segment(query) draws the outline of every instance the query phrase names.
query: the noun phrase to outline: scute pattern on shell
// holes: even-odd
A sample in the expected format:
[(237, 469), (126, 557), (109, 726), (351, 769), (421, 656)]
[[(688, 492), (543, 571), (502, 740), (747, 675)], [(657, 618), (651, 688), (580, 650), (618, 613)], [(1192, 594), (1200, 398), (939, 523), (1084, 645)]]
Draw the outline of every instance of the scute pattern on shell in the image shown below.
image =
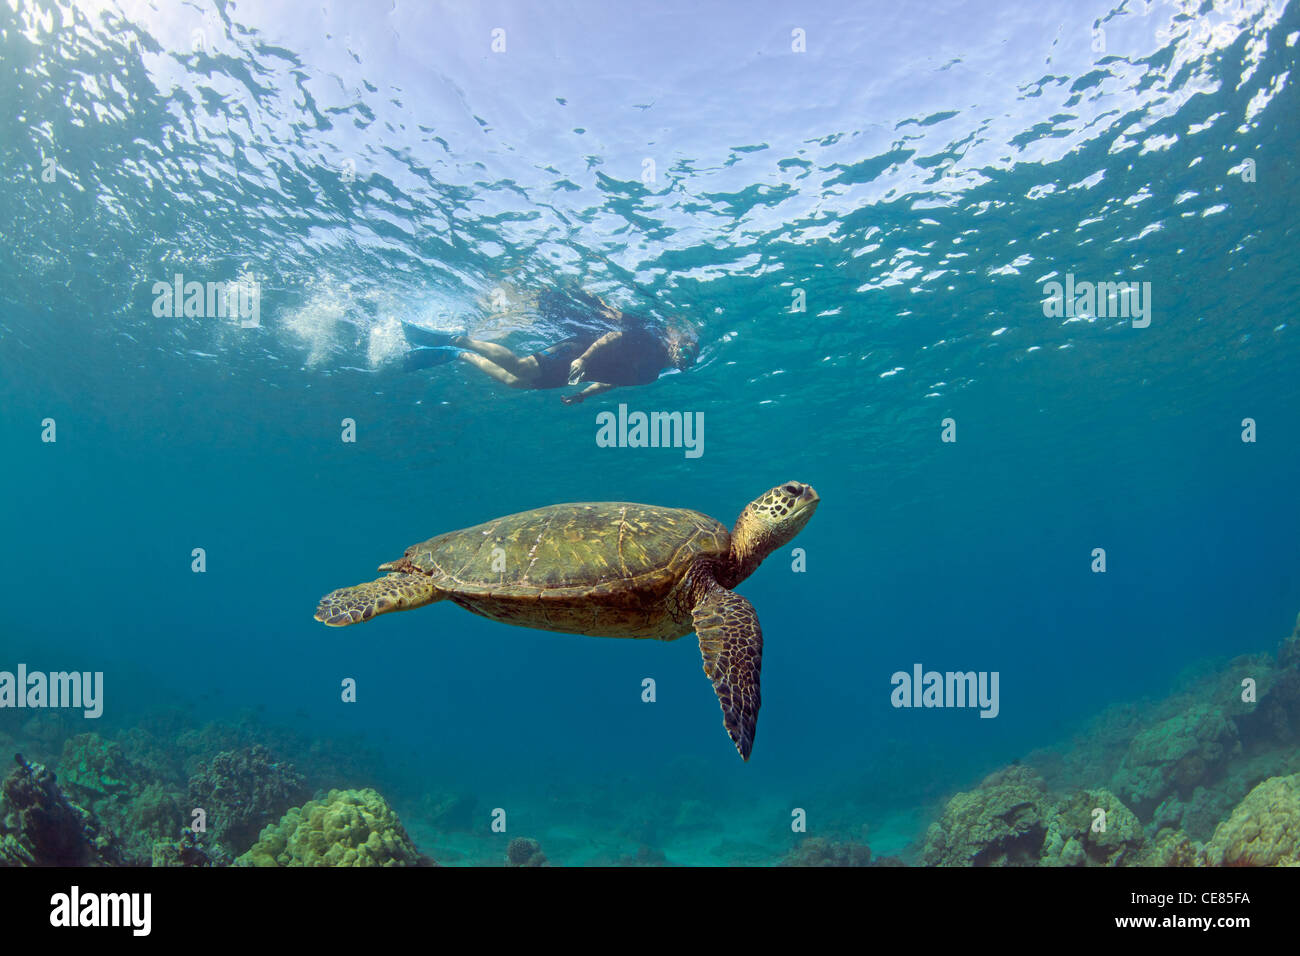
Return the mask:
[(620, 503), (573, 503), (550, 506), (508, 516), (430, 539), (407, 550), (406, 557), (418, 568), (430, 574), (436, 586), (457, 595), (524, 595), (548, 592), (664, 585), (675, 583), (697, 557), (726, 557), (730, 546), (729, 532), (721, 523), (697, 511)]

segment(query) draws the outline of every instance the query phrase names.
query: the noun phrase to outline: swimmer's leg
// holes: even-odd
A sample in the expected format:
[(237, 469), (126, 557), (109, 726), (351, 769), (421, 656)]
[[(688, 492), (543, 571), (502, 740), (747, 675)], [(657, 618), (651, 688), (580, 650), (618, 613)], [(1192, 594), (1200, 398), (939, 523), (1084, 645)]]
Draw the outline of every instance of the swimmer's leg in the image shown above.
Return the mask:
[[(536, 360), (532, 355), (521, 358), (508, 349), (495, 343), (476, 341), (459, 335), (451, 341), (459, 348), (467, 349), (486, 360), (485, 365), (491, 365), (505, 371), (511, 375), (529, 382), (536, 377), (538, 369)], [(483, 365), (473, 361), (476, 356), (470, 355), (465, 359), (487, 371)], [(499, 377), (489, 371), (494, 377)]]
[(517, 375), (488, 359), (471, 351), (463, 351), (458, 354), (461, 360), (477, 368), (494, 379), (513, 388), (527, 389), (533, 387), (532, 382), (536, 372), (536, 361), (530, 357), (522, 360), (515, 359), (521, 365), (531, 362), (533, 368), (530, 375), (525, 368), (519, 369), (524, 375)]

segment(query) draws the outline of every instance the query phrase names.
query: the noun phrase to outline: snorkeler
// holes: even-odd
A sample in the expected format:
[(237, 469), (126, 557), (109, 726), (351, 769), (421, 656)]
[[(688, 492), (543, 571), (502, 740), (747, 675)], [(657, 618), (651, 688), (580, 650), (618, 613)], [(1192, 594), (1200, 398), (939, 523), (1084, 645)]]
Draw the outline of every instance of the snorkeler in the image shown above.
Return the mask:
[[(589, 383), (582, 391), (561, 398), (568, 406), (620, 386), (644, 385), (654, 382), (665, 368), (689, 369), (698, 357), (698, 339), (692, 328), (676, 322), (660, 329), (638, 323), (595, 297), (579, 292), (576, 303), (557, 292), (544, 292), (539, 299), (539, 310), (576, 329), (574, 334), (542, 350), (522, 357), (500, 344), (472, 340), (466, 336), (435, 332), (403, 323), (409, 341), (416, 344), (401, 363), (408, 370), (430, 367), (459, 359), (514, 389), (546, 389)], [(584, 322), (574, 316), (585, 311), (595, 322)], [(619, 326), (600, 333), (611, 325)]]

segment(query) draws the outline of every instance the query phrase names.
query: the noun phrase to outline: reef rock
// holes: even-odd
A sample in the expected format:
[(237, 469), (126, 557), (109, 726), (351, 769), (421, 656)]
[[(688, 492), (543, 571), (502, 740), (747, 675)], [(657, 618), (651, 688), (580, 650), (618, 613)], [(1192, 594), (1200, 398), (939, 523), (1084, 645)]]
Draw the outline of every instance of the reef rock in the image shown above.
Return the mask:
[(1206, 863), (1217, 866), (1300, 866), (1300, 774), (1283, 777), (1273, 777), (1256, 786), (1235, 809), (1227, 820), (1220, 824), (1205, 848)]
[(1078, 791), (1065, 797), (1052, 808), (1047, 818), (1047, 831), (1039, 864), (1045, 866), (1120, 866), (1132, 860), (1143, 847), (1145, 840), (1140, 821), (1115, 795), (1104, 789)]
[(128, 794), (134, 789), (140, 776), (132, 763), (128, 760), (119, 744), (106, 740), (93, 732), (74, 735), (65, 742), (58, 768), (58, 779), (63, 786), (85, 793), (95, 798)]
[(1282, 641), (1277, 654), (1278, 667), (1300, 669), (1300, 615), (1299, 613), (1291, 635)]
[(972, 791), (959, 793), (949, 800), (939, 821), (929, 826), (922, 853), (922, 862), (929, 866), (1117, 866), (1130, 864), (1145, 846), (1145, 838), (1139, 818), (1112, 793), (1104, 789), (1075, 790), (1056, 799), (1036, 772), (1022, 765), (1014, 765), (989, 775)]
[(278, 823), (265, 827), (257, 843), (235, 862), (240, 866), (409, 866), (432, 865), (432, 861), (418, 851), (395, 813), (379, 793), (368, 788), (360, 790), (331, 790), (324, 800), (314, 800), (299, 808), (290, 809)]
[(215, 859), (200, 842), (198, 837), (190, 828), (185, 828), (180, 840), (163, 840), (155, 841), (152, 847), (151, 859), (153, 867), (209, 867), (223, 864), (229, 860)]
[(1249, 745), (1273, 744), (1294, 746), (1300, 738), (1300, 619), (1297, 628), (1279, 647), (1276, 659), (1276, 669), (1269, 680), (1258, 685), (1258, 704), (1237, 720), (1242, 739)]
[(183, 791), (188, 776), (182, 772), (180, 756), (175, 744), (175, 737), (167, 738), (156, 736), (145, 727), (129, 727), (116, 738), (126, 759), (140, 770), (145, 779), (152, 783), (166, 785), (170, 790)]
[(152, 842), (173, 836), (184, 827), (184, 813), (178, 802), (179, 793), (159, 784), (150, 784), (142, 789), (127, 807), (125, 815), (131, 830)]
[(1149, 818), (1158, 805), (1173, 795), (1191, 795), (1197, 785), (1214, 779), (1230, 757), (1240, 749), (1234, 724), (1216, 707), (1201, 707), (1180, 713), (1138, 733), (1131, 743), (1113, 780), (1113, 790), (1142, 817)]
[(535, 839), (520, 837), (516, 837), (510, 841), (507, 850), (507, 860), (509, 865), (515, 867), (544, 867), (550, 865), (547, 859), (542, 852), (539, 843)]
[(213, 841), (235, 854), (244, 851), (256, 841), (260, 830), (309, 797), (301, 777), (290, 763), (278, 760), (261, 744), (220, 753), (209, 761), (201, 762), (188, 784), (191, 806), (206, 810), (207, 830)]
[(1204, 865), (1204, 850), (1201, 844), (1190, 839), (1186, 833), (1176, 830), (1166, 829), (1161, 831), (1156, 839), (1148, 842), (1143, 850), (1135, 856), (1126, 858), (1123, 865), (1143, 867), (1188, 867)]
[(72, 800), (95, 816), (102, 826), (118, 835), (123, 862), (127, 865), (149, 865), (153, 840), (175, 836), (183, 824), (182, 812), (177, 801), (181, 794), (168, 784), (152, 782), (149, 768), (135, 762), (122, 745), (92, 732), (74, 735), (65, 741), (59, 761), (57, 777), (60, 785)]
[(939, 820), (931, 825), (926, 835), (922, 857), (926, 866), (981, 866), (1036, 865), (1042, 852), (1047, 831), (1047, 795), (1042, 779), (1030, 769), (1017, 765), (995, 772), (983, 780), (975, 790), (957, 794), (949, 800)]
[(820, 837), (811, 837), (803, 840), (789, 852), (779, 865), (784, 866), (825, 867), (863, 867), (870, 866), (872, 862), (872, 853), (868, 846), (851, 842), (836, 842)]
[(115, 866), (123, 863), (116, 838), (95, 819), (94, 815), (69, 800), (59, 788), (55, 775), (39, 764), (27, 762), (21, 755), (16, 755), (17, 766), (0, 785), (0, 865), (17, 866)]

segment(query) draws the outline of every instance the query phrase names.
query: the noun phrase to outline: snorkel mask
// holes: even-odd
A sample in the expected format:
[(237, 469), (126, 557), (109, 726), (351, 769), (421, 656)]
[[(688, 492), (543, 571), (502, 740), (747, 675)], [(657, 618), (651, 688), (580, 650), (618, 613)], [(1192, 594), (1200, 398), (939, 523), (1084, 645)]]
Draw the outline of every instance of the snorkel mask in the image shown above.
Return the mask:
[(673, 367), (679, 370), (685, 370), (693, 366), (698, 359), (699, 347), (698, 337), (692, 329), (685, 327), (677, 326), (670, 330), (667, 339), (668, 351)]

